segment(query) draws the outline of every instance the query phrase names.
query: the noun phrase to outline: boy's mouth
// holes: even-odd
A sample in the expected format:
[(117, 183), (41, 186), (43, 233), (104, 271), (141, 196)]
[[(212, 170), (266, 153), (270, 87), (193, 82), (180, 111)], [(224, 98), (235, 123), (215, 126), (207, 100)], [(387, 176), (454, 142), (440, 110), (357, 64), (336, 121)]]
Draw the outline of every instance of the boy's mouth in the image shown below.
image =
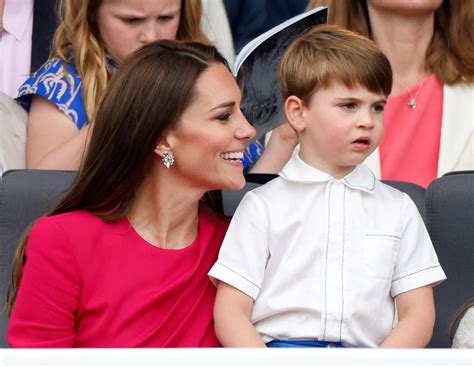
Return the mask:
[(355, 149), (360, 151), (364, 151), (369, 149), (371, 144), (371, 139), (368, 137), (361, 137), (355, 140), (351, 143)]

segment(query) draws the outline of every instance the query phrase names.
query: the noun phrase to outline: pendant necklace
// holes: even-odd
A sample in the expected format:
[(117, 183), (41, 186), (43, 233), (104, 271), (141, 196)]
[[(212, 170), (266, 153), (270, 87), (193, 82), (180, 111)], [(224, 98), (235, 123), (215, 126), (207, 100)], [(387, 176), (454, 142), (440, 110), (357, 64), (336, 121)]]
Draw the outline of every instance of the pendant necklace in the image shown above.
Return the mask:
[(426, 77), (418, 88), (414, 96), (412, 94), (409, 88), (409, 90), (408, 90), (410, 97), (409, 101), (408, 102), (408, 107), (411, 109), (416, 109), (417, 105), (416, 99), (424, 84), (427, 78)]

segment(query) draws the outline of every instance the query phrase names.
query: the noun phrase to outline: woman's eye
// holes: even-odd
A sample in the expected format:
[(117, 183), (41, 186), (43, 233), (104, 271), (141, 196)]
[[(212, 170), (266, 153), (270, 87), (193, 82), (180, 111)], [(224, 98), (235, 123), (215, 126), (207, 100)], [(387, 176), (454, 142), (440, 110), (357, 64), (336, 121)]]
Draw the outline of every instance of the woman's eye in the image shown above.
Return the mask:
[(218, 116), (217, 115), (217, 120), (222, 121), (226, 121), (230, 118), (231, 114), (228, 112), (224, 112), (226, 113), (223, 113)]

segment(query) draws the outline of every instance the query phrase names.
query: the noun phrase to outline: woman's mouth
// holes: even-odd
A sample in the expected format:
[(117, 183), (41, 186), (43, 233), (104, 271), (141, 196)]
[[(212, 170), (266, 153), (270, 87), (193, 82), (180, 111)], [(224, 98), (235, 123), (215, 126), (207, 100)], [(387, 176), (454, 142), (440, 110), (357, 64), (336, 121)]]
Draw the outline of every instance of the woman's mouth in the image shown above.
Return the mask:
[(224, 152), (226, 153), (221, 153), (220, 156), (223, 159), (231, 163), (242, 163), (243, 158), (244, 154), (243, 152)]

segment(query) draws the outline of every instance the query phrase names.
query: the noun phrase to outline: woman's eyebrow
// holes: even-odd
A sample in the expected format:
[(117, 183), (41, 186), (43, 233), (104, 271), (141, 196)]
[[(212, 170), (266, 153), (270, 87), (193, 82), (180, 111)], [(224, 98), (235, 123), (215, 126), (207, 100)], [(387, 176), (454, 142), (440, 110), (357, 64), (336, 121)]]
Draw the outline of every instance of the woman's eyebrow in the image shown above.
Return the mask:
[(218, 105), (209, 110), (209, 112), (220, 108), (233, 107), (237, 104), (236, 103), (235, 101), (227, 101), (229, 102), (225, 102)]

